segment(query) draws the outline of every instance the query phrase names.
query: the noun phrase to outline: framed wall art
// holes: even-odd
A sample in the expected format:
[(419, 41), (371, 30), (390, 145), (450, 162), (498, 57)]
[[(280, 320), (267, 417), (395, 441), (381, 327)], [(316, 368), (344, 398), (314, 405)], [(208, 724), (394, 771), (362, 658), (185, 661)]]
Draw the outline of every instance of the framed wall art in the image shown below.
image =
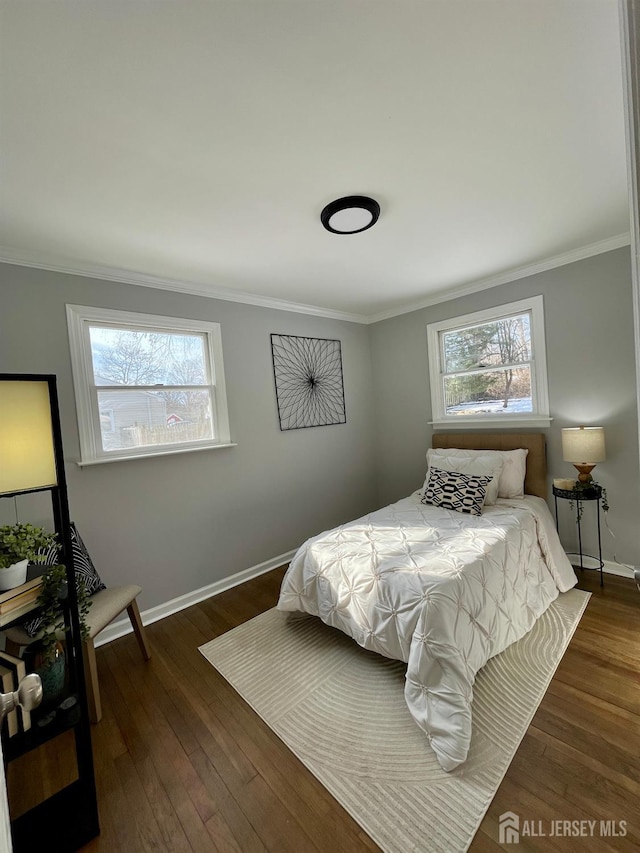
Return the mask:
[(271, 345), (278, 412), (281, 430), (287, 430), (346, 423), (346, 418), (341, 351), (341, 341), (288, 335), (271, 334)]

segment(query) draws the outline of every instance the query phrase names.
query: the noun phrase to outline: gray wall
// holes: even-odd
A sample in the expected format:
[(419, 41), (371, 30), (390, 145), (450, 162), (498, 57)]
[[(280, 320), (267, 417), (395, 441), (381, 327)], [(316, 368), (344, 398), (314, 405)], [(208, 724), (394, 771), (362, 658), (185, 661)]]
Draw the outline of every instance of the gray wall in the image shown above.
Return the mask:
[[(629, 563), (640, 563), (638, 521), (640, 508), (633, 315), (629, 248), (624, 248), (381, 322), (371, 326), (372, 359), (375, 381), (376, 464), (378, 475), (378, 501), (382, 506), (420, 487), (425, 473), (425, 451), (430, 445), (432, 430), (426, 335), (427, 324), (542, 293), (544, 301), (549, 388), (552, 426), (544, 431), (547, 437), (549, 484), (554, 477), (571, 477), (576, 470), (562, 459), (561, 428), (581, 424), (605, 426), (608, 460), (595, 468), (595, 477), (607, 490), (611, 508), (608, 519), (614, 538), (605, 530), (603, 536), (603, 556)], [(561, 507), (561, 537), (566, 547), (575, 547), (575, 530), (566, 501)], [(594, 521), (593, 506), (586, 505), (583, 528), (591, 554), (596, 541), (590, 523)]]
[[(629, 249), (623, 249), (367, 326), (33, 269), (0, 264), (0, 372), (51, 372), (58, 375), (71, 510), (100, 572), (109, 584), (136, 581), (143, 586), (142, 608), (149, 608), (294, 549), (308, 536), (406, 495), (421, 485), (432, 432), (425, 324), (542, 293), (544, 297), (552, 425), (547, 431), (549, 476), (572, 476), (573, 467), (562, 461), (560, 428), (581, 423), (605, 425), (608, 459), (596, 467), (596, 478), (607, 488), (611, 505), (609, 521), (616, 538), (603, 531), (604, 558), (640, 564), (637, 529), (640, 508), (633, 323)], [(74, 303), (221, 322), (232, 436), (238, 447), (78, 468), (79, 447), (64, 304)], [(348, 423), (343, 425), (279, 432), (269, 340), (271, 331), (341, 339)], [(45, 503), (19, 504), (20, 520), (38, 520)], [(575, 534), (564, 504), (561, 533), (565, 546), (573, 547)], [(13, 503), (0, 500), (0, 522), (12, 520)], [(587, 507), (584, 524), (587, 548), (595, 547)]]
[[(375, 503), (375, 475), (373, 467), (373, 396), (368, 327), (362, 325), (10, 265), (0, 265), (0, 371), (23, 373), (56, 373), (58, 380), (71, 513), (106, 583), (138, 582), (144, 589), (141, 606), (148, 608), (285, 553), (319, 531), (371, 510)], [(64, 304), (73, 303), (221, 322), (232, 439), (238, 447), (79, 467), (79, 445)], [(269, 336), (271, 332), (341, 339), (342, 345), (347, 424), (281, 432), (278, 421)], [(21, 520), (31, 520), (40, 510), (24, 504), (19, 509)]]

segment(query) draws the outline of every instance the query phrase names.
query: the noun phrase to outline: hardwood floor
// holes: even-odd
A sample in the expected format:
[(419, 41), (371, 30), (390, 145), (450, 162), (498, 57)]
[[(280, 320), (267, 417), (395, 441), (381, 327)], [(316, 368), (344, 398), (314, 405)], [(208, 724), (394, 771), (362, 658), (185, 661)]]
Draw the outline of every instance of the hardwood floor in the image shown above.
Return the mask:
[[(329, 851), (355, 853), (378, 849), (353, 820), (203, 658), (196, 647), (274, 605), (283, 570), (277, 570), (147, 627), (153, 659), (143, 662), (132, 634), (97, 650), (104, 717), (92, 730), (102, 833), (84, 851), (218, 851), (224, 853)], [(632, 581), (607, 575), (601, 592), (595, 573), (586, 572), (579, 585), (594, 594), (568, 650), (470, 848), (475, 853), (499, 850), (639, 850), (640, 844), (640, 594)], [(627, 820), (627, 837), (613, 838), (526, 837), (519, 846), (500, 847), (497, 841), (499, 815), (512, 810), (528, 821), (575, 820)]]

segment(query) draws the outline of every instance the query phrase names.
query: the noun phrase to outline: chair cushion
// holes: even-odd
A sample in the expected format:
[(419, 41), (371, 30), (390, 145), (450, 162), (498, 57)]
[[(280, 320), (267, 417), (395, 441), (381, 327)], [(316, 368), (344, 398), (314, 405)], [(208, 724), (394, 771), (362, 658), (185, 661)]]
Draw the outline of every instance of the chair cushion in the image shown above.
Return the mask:
[[(136, 585), (125, 585), (125, 586), (105, 588), (88, 599), (91, 603), (86, 619), (89, 630), (89, 635), (92, 639), (132, 603), (131, 602), (141, 593), (142, 589)], [(41, 637), (43, 632), (39, 631), (35, 636), (30, 636), (24, 629), (24, 625), (16, 625), (5, 629), (6, 637), (19, 645), (24, 646), (28, 645)]]
[(134, 585), (123, 586), (106, 588), (94, 594), (89, 600), (91, 604), (86, 618), (90, 637), (93, 638), (121, 613), (142, 591), (141, 587)]

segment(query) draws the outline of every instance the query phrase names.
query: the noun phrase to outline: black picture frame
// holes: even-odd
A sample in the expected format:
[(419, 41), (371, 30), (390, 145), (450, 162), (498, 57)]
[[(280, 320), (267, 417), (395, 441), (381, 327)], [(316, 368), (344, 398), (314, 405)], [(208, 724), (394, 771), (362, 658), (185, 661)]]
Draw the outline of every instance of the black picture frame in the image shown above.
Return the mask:
[(347, 423), (344, 389), (341, 344), (340, 340), (316, 338), (271, 333), (271, 344), (275, 387), (280, 429), (284, 431)]

